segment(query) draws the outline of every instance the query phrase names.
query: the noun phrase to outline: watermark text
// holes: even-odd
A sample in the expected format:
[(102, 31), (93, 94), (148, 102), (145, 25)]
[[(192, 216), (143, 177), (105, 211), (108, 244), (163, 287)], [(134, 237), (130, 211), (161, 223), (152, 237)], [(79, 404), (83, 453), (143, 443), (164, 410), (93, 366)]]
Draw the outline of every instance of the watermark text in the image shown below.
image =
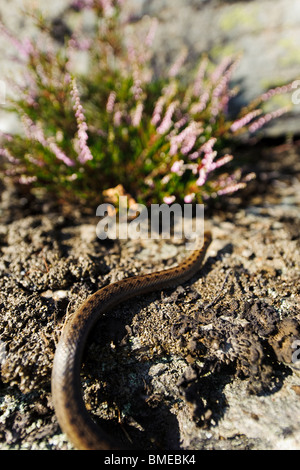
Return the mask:
[(292, 103), (295, 105), (299, 105), (300, 103), (300, 80), (295, 80), (292, 84), (292, 88), (295, 89), (295, 90), (292, 95)]
[(102, 240), (107, 239), (162, 239), (187, 239), (186, 249), (193, 249), (195, 239), (203, 238), (204, 232), (204, 204), (198, 204), (193, 208), (191, 204), (185, 204), (182, 206), (178, 204), (153, 204), (149, 207), (139, 204), (134, 204), (134, 206), (128, 208), (127, 203), (127, 196), (121, 196), (119, 199), (119, 206), (117, 211), (113, 204), (106, 203), (99, 205), (95, 214), (102, 219), (97, 223), (96, 231), (97, 237)]

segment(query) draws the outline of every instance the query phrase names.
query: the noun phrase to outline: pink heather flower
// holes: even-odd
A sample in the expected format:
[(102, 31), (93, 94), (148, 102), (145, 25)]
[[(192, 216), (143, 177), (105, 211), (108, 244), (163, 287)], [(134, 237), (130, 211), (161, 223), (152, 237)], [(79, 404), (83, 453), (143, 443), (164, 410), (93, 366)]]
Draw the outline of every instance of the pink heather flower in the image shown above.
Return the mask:
[(141, 55), (138, 54), (138, 50), (136, 49), (136, 45), (130, 41), (127, 45), (128, 58), (132, 69), (133, 83), (131, 90), (133, 94), (136, 101), (139, 101), (143, 92), (142, 86), (144, 81), (149, 79), (147, 74), (143, 76), (141, 68), (141, 64), (144, 62), (144, 58), (145, 54)]
[(205, 154), (202, 160), (202, 166), (203, 164), (205, 168), (207, 172), (208, 172), (212, 171), (213, 163), (213, 161), (217, 155), (217, 152), (212, 150), (205, 153)]
[(170, 150), (169, 152), (172, 156), (176, 154), (180, 145), (183, 142), (187, 135), (189, 131), (188, 127), (184, 129), (180, 134), (172, 136), (170, 140), (171, 142)]
[(113, 122), (114, 120), (114, 124), (117, 128), (118, 127), (121, 125), (122, 117), (122, 112), (119, 110), (118, 110), (114, 113)]
[(174, 125), (174, 126), (176, 129), (180, 129), (182, 127), (186, 124), (187, 124), (189, 118), (188, 115), (183, 116), (179, 121), (177, 121)]
[(138, 103), (133, 115), (132, 121), (132, 125), (135, 127), (138, 127), (141, 121), (142, 117), (142, 115), (144, 107), (143, 103), (139, 102), (141, 103)]
[(231, 155), (227, 154), (215, 162), (214, 161), (215, 157), (217, 156), (217, 152), (215, 151), (210, 150), (210, 151), (206, 153), (201, 163), (201, 167), (199, 171), (199, 176), (196, 182), (197, 186), (203, 186), (207, 179), (209, 173), (231, 161), (234, 157)]
[(183, 155), (187, 155), (192, 149), (195, 144), (197, 137), (197, 132), (193, 133), (191, 131), (185, 139), (181, 148), (181, 152)]
[(260, 96), (260, 100), (264, 102), (267, 101), (274, 96), (280, 94), (284, 94), (290, 92), (292, 89), (292, 83), (287, 85), (286, 85), (279, 87), (278, 87), (271, 89), (264, 93)]
[(4, 173), (5, 173), (6, 176), (16, 176), (17, 172), (15, 168), (9, 168), (11, 169), (6, 169)]
[(26, 156), (26, 160), (27, 160), (37, 166), (41, 167), (45, 166), (45, 163), (42, 161), (35, 158), (30, 154), (27, 154)]
[(212, 162), (210, 166), (210, 171), (212, 171), (224, 165), (233, 160), (234, 157), (232, 155), (226, 154), (226, 155), (220, 158), (215, 162)]
[[(224, 70), (224, 72), (223, 76), (219, 76), (220, 80), (218, 84), (215, 88), (213, 95), (215, 96), (219, 96), (226, 91), (227, 86), (230, 80), (234, 70), (235, 70), (237, 66), (240, 61), (240, 57), (237, 57), (233, 62), (230, 58), (229, 61), (228, 68)], [(229, 63), (232, 62), (231, 64)]]
[(134, 84), (133, 82), (132, 91), (135, 99), (137, 102), (140, 98), (143, 92), (142, 85), (142, 81), (140, 77), (140, 71), (135, 66), (135, 70), (133, 72), (133, 78)]
[(151, 22), (150, 28), (146, 37), (145, 42), (145, 43), (148, 48), (152, 46), (154, 40), (158, 25), (158, 21), (157, 18), (153, 18)]
[(190, 110), (191, 114), (197, 114), (202, 112), (206, 107), (210, 96), (208, 91), (205, 91), (201, 96), (199, 102), (192, 105)]
[(188, 154), (194, 145), (198, 136), (204, 130), (199, 124), (194, 121), (193, 120), (190, 124), (177, 135), (171, 137), (171, 142), (170, 155), (175, 155), (178, 150), (181, 144), (181, 153), (185, 155)]
[(90, 39), (86, 38), (84, 38), (72, 37), (68, 42), (68, 46), (71, 48), (77, 49), (79, 51), (85, 51), (89, 50), (92, 44), (92, 42)]
[(0, 32), (2, 32), (10, 41), (20, 54), (26, 58), (26, 59), (31, 55), (35, 55), (36, 51), (34, 47), (32, 42), (27, 38), (23, 38), (22, 42), (18, 39), (1, 23), (0, 24)]
[(277, 118), (286, 113), (289, 111), (289, 107), (287, 106), (274, 111), (269, 113), (263, 116), (252, 124), (249, 128), (249, 132), (253, 133), (255, 132), (273, 119)]
[(188, 53), (186, 49), (184, 49), (179, 55), (172, 66), (171, 67), (168, 74), (170, 78), (172, 78), (176, 76), (179, 72), (179, 71), (187, 57)]
[(22, 42), (20, 43), (19, 50), (26, 58), (30, 56), (35, 54), (35, 49), (32, 43), (29, 38), (24, 38)]
[(218, 115), (220, 111), (226, 111), (227, 106), (229, 99), (229, 97), (225, 94), (227, 83), (228, 85), (228, 77), (224, 76), (217, 86), (215, 88), (212, 95), (211, 104), (211, 115), (214, 117)]
[(246, 115), (239, 119), (233, 122), (230, 128), (231, 132), (235, 132), (240, 129), (247, 125), (250, 121), (262, 113), (262, 110), (258, 109), (256, 110), (255, 110), (246, 114)]
[(77, 121), (78, 133), (78, 140), (80, 151), (78, 157), (80, 163), (83, 164), (90, 160), (94, 159), (87, 144), (88, 137), (87, 132), (88, 127), (85, 121), (84, 111), (80, 101), (79, 92), (76, 84), (76, 80), (74, 78), (72, 81), (72, 87), (71, 94), (75, 103), (73, 107), (75, 112), (75, 116)]
[(207, 173), (204, 168), (201, 168), (199, 172), (199, 176), (196, 182), (197, 186), (199, 187), (203, 186), (207, 179)]
[(157, 101), (154, 109), (151, 121), (152, 124), (155, 125), (161, 120), (161, 115), (165, 101), (165, 97), (163, 96), (161, 96)]
[(12, 135), (11, 135), (0, 130), (0, 138), (3, 138), (8, 141), (11, 142), (13, 141), (13, 139)]
[(184, 161), (182, 160), (178, 161), (175, 161), (172, 166), (171, 168), (171, 172), (174, 173), (178, 174), (180, 177), (184, 172)]
[(193, 92), (194, 96), (199, 96), (202, 90), (203, 84), (203, 80), (208, 61), (207, 57), (205, 57), (201, 62), (197, 72), (195, 81), (194, 82)]
[(198, 158), (199, 158), (200, 154), (199, 155), (199, 151), (196, 151), (194, 152), (190, 154), (189, 153), (189, 158), (190, 160), (194, 160)]
[(221, 79), (217, 85), (215, 87), (212, 94), (212, 98), (216, 98), (220, 97), (225, 90), (229, 80), (229, 76), (228, 71)]
[(92, 8), (94, 5), (94, 0), (75, 0), (70, 4), (71, 8), (73, 8), (77, 10), (81, 10), (84, 8)]
[(29, 139), (38, 141), (42, 146), (46, 148), (48, 147), (48, 143), (43, 131), (39, 123), (35, 124), (26, 114), (22, 114), (22, 122), (24, 126), (26, 136)]
[(145, 180), (146, 185), (150, 188), (153, 189), (155, 187), (154, 182), (152, 178), (149, 178)]
[(28, 105), (32, 107), (37, 108), (38, 106), (38, 104), (36, 102), (36, 98), (35, 94), (31, 95), (29, 91), (28, 94), (25, 94), (24, 98)]
[(223, 110), (226, 114), (228, 111), (228, 104), (230, 100), (230, 98), (229, 94), (224, 94), (220, 101), (220, 109)]
[(116, 92), (112, 91), (109, 95), (106, 106), (106, 110), (108, 113), (112, 113), (113, 112), (116, 98)]
[(176, 102), (172, 102), (167, 109), (164, 117), (160, 125), (157, 129), (157, 132), (162, 135), (163, 134), (165, 134), (170, 128), (172, 124), (172, 117), (175, 111), (176, 107), (178, 103)]
[(131, 64), (136, 63), (136, 50), (134, 46), (130, 40), (129, 43), (127, 45), (127, 53), (129, 61)]
[(195, 193), (193, 193), (186, 195), (184, 198), (184, 202), (187, 203), (192, 203), (192, 201), (193, 201), (195, 197)]
[(62, 161), (69, 167), (74, 165), (74, 162), (68, 157), (66, 155), (58, 146), (55, 142), (51, 142), (51, 140), (48, 144), (49, 149), (54, 153), (57, 159)]
[(71, 75), (67, 72), (65, 75), (64, 79), (64, 83), (67, 85), (71, 83)]
[(163, 110), (163, 108), (168, 99), (170, 99), (176, 94), (177, 88), (176, 84), (172, 81), (168, 86), (163, 89), (163, 93), (161, 97), (156, 102), (151, 121), (151, 123), (156, 126), (161, 119), (161, 115)]
[(5, 158), (11, 163), (16, 164), (20, 163), (20, 160), (12, 156), (8, 149), (4, 148), (0, 148), (0, 156), (1, 156)]
[[(239, 56), (235, 61), (233, 61), (229, 67), (229, 65), (232, 59), (228, 59), (228, 65), (224, 68), (224, 72), (219, 76), (215, 86), (212, 93), (211, 106), (212, 122), (214, 122), (214, 117), (217, 116), (220, 111), (227, 111), (227, 107), (229, 100), (229, 93), (228, 86), (233, 72), (237, 65), (240, 60)], [(224, 64), (227, 62), (225, 59)], [(212, 81), (214, 82), (214, 78)]]
[(242, 179), (246, 182), (248, 182), (256, 178), (256, 174), (253, 172), (248, 174)]
[(170, 196), (165, 196), (163, 199), (163, 200), (165, 203), (170, 205), (171, 204), (176, 200), (174, 199), (176, 199), (174, 195)]
[(24, 83), (24, 86), (20, 83), (14, 83), (10, 85), (15, 89), (19, 96), (21, 95), (22, 99), (26, 101), (29, 105), (29, 106), (37, 108), (38, 107), (38, 103), (36, 101), (38, 93), (38, 89), (35, 78), (33, 77), (32, 73), (28, 70), (24, 70), (22, 74), (22, 83)]
[(51, 150), (59, 160), (63, 161), (67, 166), (74, 166), (74, 161), (69, 158), (59, 147), (52, 139), (45, 137), (43, 130), (40, 124), (36, 124), (25, 114), (23, 114), (22, 119), (26, 134), (29, 139), (38, 141), (43, 147)]
[(75, 181), (78, 177), (79, 176), (75, 173), (73, 173), (73, 174), (67, 177), (66, 179), (69, 181)]
[(232, 62), (232, 58), (230, 57), (224, 57), (221, 61), (220, 63), (215, 69), (211, 76), (211, 79), (212, 83), (216, 83), (220, 78)]
[(222, 195), (229, 194), (233, 193), (240, 189), (242, 189), (246, 187), (246, 183), (244, 182), (240, 182), (238, 183), (232, 184), (228, 186), (218, 190), (217, 193), (218, 195)]
[(199, 154), (203, 153), (207, 153), (211, 152), (217, 140), (216, 138), (212, 137), (201, 146), (199, 150)]
[(165, 185), (170, 181), (170, 176), (171, 175), (167, 174), (162, 178), (161, 182), (164, 186)]
[(241, 172), (242, 171), (238, 170), (229, 176), (223, 175), (220, 176), (219, 180), (214, 183), (215, 188), (217, 189), (215, 196), (220, 195), (231, 194), (235, 192), (240, 189), (246, 188), (246, 183), (254, 179), (257, 176), (253, 173), (247, 174), (241, 181)]
[(50, 86), (51, 84), (51, 80), (49, 76), (45, 73), (45, 69), (40, 63), (36, 65), (36, 70), (38, 74), (39, 78), (44, 86), (45, 88)]
[(176, 95), (178, 88), (175, 82), (172, 81), (172, 82), (163, 89), (163, 97), (164, 95), (166, 99), (170, 99)]
[(36, 181), (37, 181), (37, 177), (35, 176), (31, 176), (21, 175), (19, 179), (19, 183), (21, 184), (28, 185)]
[(112, 15), (113, 11), (113, 6), (111, 0), (99, 0), (100, 3), (103, 9), (104, 16), (110, 17)]

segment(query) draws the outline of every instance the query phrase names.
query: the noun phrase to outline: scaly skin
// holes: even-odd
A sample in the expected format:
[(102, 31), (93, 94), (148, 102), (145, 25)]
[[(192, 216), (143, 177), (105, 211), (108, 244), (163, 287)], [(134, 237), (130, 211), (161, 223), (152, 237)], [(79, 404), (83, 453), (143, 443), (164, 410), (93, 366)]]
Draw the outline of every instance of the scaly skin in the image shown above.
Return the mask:
[(208, 247), (211, 243), (212, 237), (210, 232), (205, 232), (203, 244), (198, 248), (184, 261), (176, 267), (161, 271), (127, 278), (104, 287), (89, 297), (74, 314), (63, 330), (55, 355), (52, 374), (52, 396), (57, 418), (62, 430), (76, 448), (84, 450), (115, 450), (124, 448), (97, 426), (86, 409), (82, 395), (80, 379), (80, 371), (83, 351), (90, 331), (102, 315), (120, 303), (135, 296), (177, 285), (190, 279), (200, 268)]

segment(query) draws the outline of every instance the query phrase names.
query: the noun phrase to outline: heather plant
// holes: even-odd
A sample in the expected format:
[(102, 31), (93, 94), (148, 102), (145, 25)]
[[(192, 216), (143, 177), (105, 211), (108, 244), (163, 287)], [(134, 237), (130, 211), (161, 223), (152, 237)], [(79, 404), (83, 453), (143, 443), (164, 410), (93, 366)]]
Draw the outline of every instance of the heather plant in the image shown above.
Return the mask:
[[(79, 201), (95, 206), (115, 187), (122, 188), (136, 200), (143, 203), (199, 202), (234, 192), (244, 187), (254, 174), (243, 175), (242, 169), (234, 161), (230, 149), (235, 141), (243, 134), (256, 132), (269, 121), (288, 111), (287, 107), (264, 113), (263, 105), (275, 95), (290, 92), (291, 84), (271, 89), (241, 110), (240, 115), (233, 119), (228, 114), (229, 101), (238, 91), (230, 86), (233, 72), (238, 63), (238, 58), (228, 56), (215, 66), (207, 56), (203, 56), (194, 71), (187, 74), (184, 64), (187, 59), (187, 51), (183, 50), (167, 73), (159, 77), (153, 74), (151, 47), (158, 22), (153, 20), (143, 41), (123, 34), (124, 26), (120, 19), (121, 0), (76, 0), (69, 6), (80, 17), (85, 10), (93, 10), (95, 21), (92, 33), (86, 34), (80, 26), (58, 46), (51, 34), (51, 27), (40, 13), (31, 13), (38, 31), (35, 39), (22, 40), (14, 36), (5, 26), (1, 24), (1, 34), (14, 45), (22, 70), (19, 79), (13, 83), (13, 96), (7, 101), (6, 110), (17, 113), (25, 132), (13, 135), (2, 134), (0, 151), (3, 173), (34, 192), (37, 187), (62, 200)], [(87, 73), (78, 72), (77, 63), (83, 53), (88, 63)]]

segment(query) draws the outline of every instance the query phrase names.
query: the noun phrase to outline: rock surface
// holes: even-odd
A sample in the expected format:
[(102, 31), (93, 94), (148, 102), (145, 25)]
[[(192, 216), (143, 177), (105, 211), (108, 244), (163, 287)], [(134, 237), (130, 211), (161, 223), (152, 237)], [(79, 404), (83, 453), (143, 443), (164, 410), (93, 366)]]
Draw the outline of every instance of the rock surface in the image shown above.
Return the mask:
[[(152, 450), (243, 449), (300, 449), (300, 379), (297, 347), (300, 343), (300, 209), (299, 143), (248, 150), (242, 156), (250, 156), (259, 176), (245, 191), (207, 210), (207, 227), (211, 227), (214, 238), (203, 269), (192, 280), (178, 287), (127, 301), (101, 321), (91, 341), (85, 361), (83, 380), (85, 396), (89, 408), (107, 430), (127, 442), (128, 436), (137, 448)], [(125, 241), (120, 244), (101, 242), (95, 236), (97, 219), (65, 206), (60, 209), (49, 203), (35, 201), (4, 188), (1, 204), (0, 319), (1, 355), (0, 422), (0, 449), (64, 449), (72, 447), (59, 429), (51, 402), (50, 379), (54, 351), (64, 321), (89, 294), (109, 283), (137, 273), (154, 271), (174, 265), (184, 254), (184, 244), (167, 241)]]
[[(175, 0), (171, 2), (158, 0), (132, 0), (128, 2), (127, 7), (134, 20), (142, 24), (146, 14), (159, 19), (159, 27), (154, 45), (157, 52), (157, 59), (159, 68), (165, 68), (185, 44), (191, 53), (190, 58), (191, 62), (204, 52), (209, 52), (212, 58), (218, 60), (225, 55), (242, 53), (242, 58), (233, 78), (240, 85), (241, 93), (236, 101), (236, 106), (240, 107), (271, 87), (292, 81), (300, 77), (300, 63), (299, 59), (300, 41), (300, 3), (296, 0), (287, 1), (279, 0), (274, 3), (270, 0), (250, 1), (231, 1)], [(300, 105), (298, 101), (293, 107), (292, 116), (273, 123), (268, 130), (268, 135), (277, 135), (287, 132), (298, 132), (299, 127), (294, 117), (299, 116)], [(286, 102), (290, 102), (290, 96)]]

